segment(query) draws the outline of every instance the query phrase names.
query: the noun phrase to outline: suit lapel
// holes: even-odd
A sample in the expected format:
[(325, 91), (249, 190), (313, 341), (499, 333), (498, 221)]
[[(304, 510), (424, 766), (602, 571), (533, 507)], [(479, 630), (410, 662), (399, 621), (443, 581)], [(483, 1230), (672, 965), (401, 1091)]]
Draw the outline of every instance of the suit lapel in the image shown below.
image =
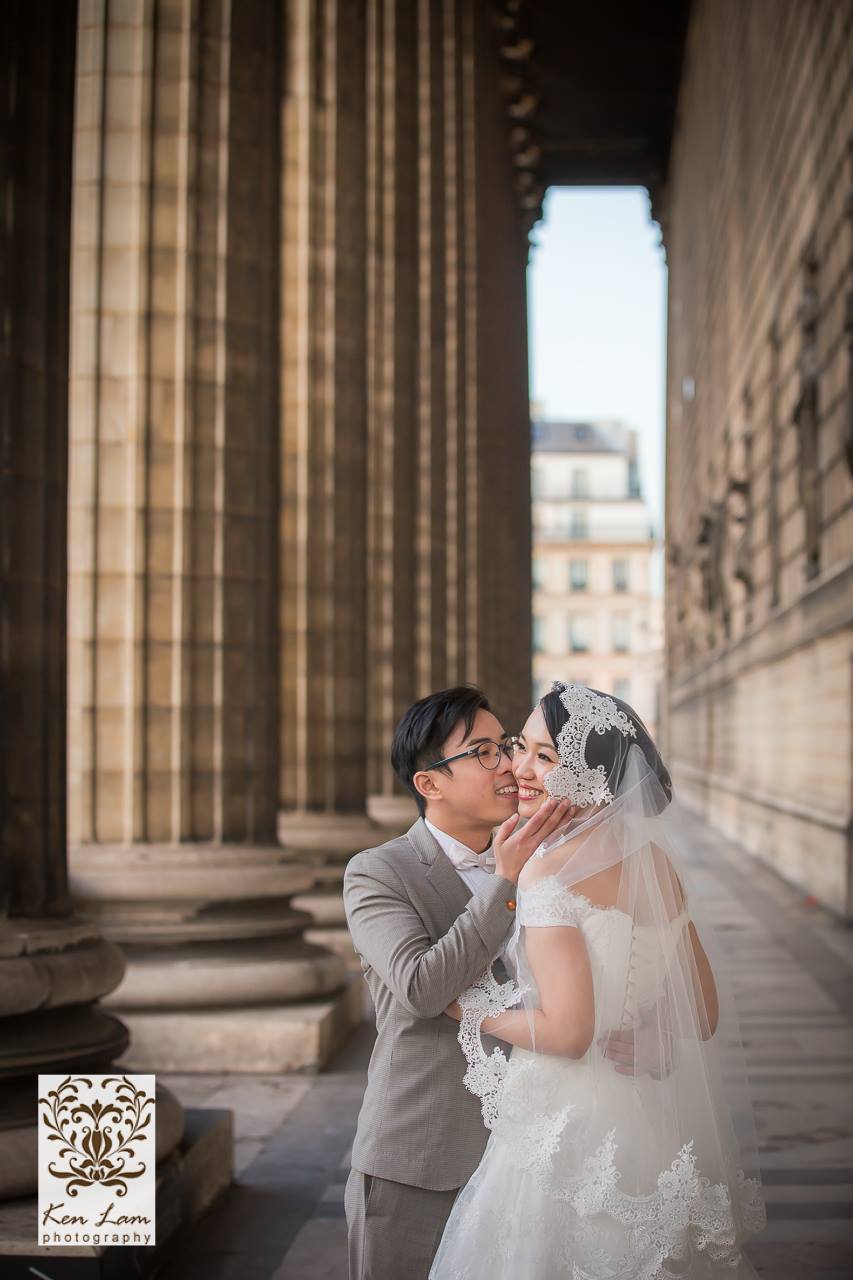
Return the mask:
[[(447, 908), (449, 925), (453, 923), (462, 912), (472, 896), (472, 892), (456, 871), (453, 865), (430, 832), (422, 819), (418, 819), (407, 834), (421, 861), (425, 866), (428, 880)], [(501, 959), (497, 958), (493, 963), (493, 969), (499, 981), (507, 981), (510, 976)]]
[(422, 818), (418, 820), (407, 834), (421, 861), (425, 865), (427, 878), (433, 888), (446, 906), (451, 924), (461, 914), (472, 895), (471, 891), (456, 871), (451, 862), (429, 831)]
[(440, 848), (435, 861), (427, 871), (428, 879), (447, 907), (450, 914), (451, 922), (461, 914), (472, 896), (472, 892), (455, 870), (452, 863)]

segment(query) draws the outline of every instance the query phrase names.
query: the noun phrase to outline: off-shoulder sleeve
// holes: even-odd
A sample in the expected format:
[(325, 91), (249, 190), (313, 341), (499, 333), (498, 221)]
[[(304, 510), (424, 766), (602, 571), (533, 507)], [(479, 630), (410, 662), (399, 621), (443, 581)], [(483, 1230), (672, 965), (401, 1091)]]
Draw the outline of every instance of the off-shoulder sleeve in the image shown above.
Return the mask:
[(532, 883), (520, 892), (518, 903), (518, 922), (525, 926), (577, 926), (590, 907), (588, 900), (566, 888), (556, 876), (549, 876)]

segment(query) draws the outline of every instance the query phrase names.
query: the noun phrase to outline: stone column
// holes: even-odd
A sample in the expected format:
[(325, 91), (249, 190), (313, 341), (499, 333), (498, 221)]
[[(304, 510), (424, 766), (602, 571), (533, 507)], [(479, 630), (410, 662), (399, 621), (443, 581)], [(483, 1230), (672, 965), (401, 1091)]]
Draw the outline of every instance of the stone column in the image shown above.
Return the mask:
[(527, 226), (519, 195), (503, 92), (500, 38), (486, 7), (469, 0), (375, 0), (368, 6), (367, 209), (368, 287), (368, 639), (369, 813), (388, 821), (414, 812), (410, 800), (400, 794), (387, 760), (394, 725), (407, 704), (431, 690), (462, 681), (481, 683), (509, 728), (518, 728), (529, 710), (530, 560), (529, 430), (525, 310)]
[(367, 600), (368, 790), (371, 796), (394, 796), (388, 754), (392, 732), (398, 716), (415, 695), (416, 648), (415, 559), (419, 459), (417, 446), (418, 340), (418, 193), (419, 161), (418, 26), (422, 16), (418, 5), (399, 0), (369, 0), (367, 7), (367, 335), (368, 519), (367, 538), (368, 594)]
[(501, 6), (505, 20), (495, 24), (484, 5), (466, 4), (461, 25), (462, 57), (463, 177), (461, 185), (465, 236), (465, 435), (467, 455), (463, 493), (469, 532), (464, 574), (471, 585), (466, 602), (466, 673), (486, 690), (506, 729), (515, 733), (521, 729), (532, 705), (530, 443), (526, 277), (529, 229), (541, 210), (542, 184), (535, 171), (537, 159), (526, 67), (533, 45), (518, 28), (519, 6), (507, 2)]
[(345, 1), (292, 0), (283, 105), (281, 427), (281, 692), (279, 837), (286, 850), (315, 869), (316, 887), (294, 901), (314, 916), (314, 927), (305, 935), (352, 955), (339, 888), (348, 856), (387, 837), (366, 815), (368, 692), (365, 677), (367, 462), (365, 386), (365, 9)]
[[(36, 1100), (38, 1072), (106, 1071), (128, 1044), (127, 1028), (95, 1003), (120, 982), (125, 967), (120, 951), (89, 922), (71, 914), (66, 865), (66, 666), (68, 325), (69, 243), (76, 6), (69, 4), (48, 13), (38, 6), (13, 3), (3, 7), (0, 49), (3, 204), (0, 210), (0, 376), (5, 393), (0, 401), (0, 567), (2, 574), (0, 668), (3, 708), (0, 729), (0, 1201), (33, 1194), (37, 1184)], [(182, 1115), (173, 1098), (161, 1096), (163, 1131), (160, 1153), (170, 1151), (181, 1137)], [(0, 1256), (4, 1254), (22, 1210), (0, 1208)]]
[(81, 10), (74, 190), (71, 422), (70, 680), (72, 885), (78, 898), (125, 951), (129, 971), (114, 999), (134, 1034), (130, 1065), (165, 1070), (273, 1070), (319, 1064), (347, 1024), (350, 1010), (342, 961), (301, 938), (306, 916), (290, 906), (291, 896), (314, 882), (311, 869), (293, 863), (275, 843), (279, 765), (277, 680), (279, 575), (289, 572), (277, 549), (280, 458), (279, 405), (280, 102), (286, 24), (278, 7), (256, 0), (234, 5), (227, 0), (138, 0), (121, 6), (85, 0)]

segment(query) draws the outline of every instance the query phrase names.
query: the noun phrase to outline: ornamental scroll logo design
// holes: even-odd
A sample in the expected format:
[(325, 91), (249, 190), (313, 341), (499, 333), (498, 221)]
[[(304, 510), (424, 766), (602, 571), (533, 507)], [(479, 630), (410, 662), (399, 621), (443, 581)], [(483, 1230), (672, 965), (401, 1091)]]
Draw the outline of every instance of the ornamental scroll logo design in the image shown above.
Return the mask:
[[(98, 1186), (114, 1188), (118, 1197), (127, 1196), (129, 1182), (146, 1174), (147, 1165), (136, 1147), (148, 1141), (155, 1100), (126, 1077), (100, 1077), (100, 1084), (108, 1094), (107, 1100), (91, 1092), (97, 1085), (87, 1077), (69, 1076), (37, 1101), (44, 1108), (41, 1117), (47, 1141), (59, 1144), (48, 1168), (51, 1175), (64, 1181), (68, 1197), (76, 1197), (80, 1188)], [(81, 1094), (84, 1085), (87, 1101)]]

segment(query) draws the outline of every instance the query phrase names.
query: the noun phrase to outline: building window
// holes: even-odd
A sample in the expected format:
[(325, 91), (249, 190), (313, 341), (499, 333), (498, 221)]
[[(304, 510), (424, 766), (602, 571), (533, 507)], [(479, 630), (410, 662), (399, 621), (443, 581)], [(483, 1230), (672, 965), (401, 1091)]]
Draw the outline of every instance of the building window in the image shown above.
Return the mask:
[(537, 615), (533, 615), (532, 622), (532, 644), (533, 652), (537, 653), (542, 652), (543, 644), (543, 620), (541, 616)]
[(589, 497), (589, 474), (587, 468), (575, 468), (572, 472), (571, 492), (573, 498), (585, 498)]
[(541, 699), (549, 690), (552, 682), (548, 679), (538, 678), (533, 680), (532, 693), (532, 701), (537, 704)]
[(618, 652), (628, 652), (630, 648), (630, 616), (626, 613), (618, 613), (613, 615), (612, 622), (612, 631), (613, 651)]
[(617, 678), (614, 682), (614, 695), (625, 702), (630, 702), (630, 697), (631, 683), (630, 678)]
[(588, 561), (584, 559), (570, 559), (570, 589), (573, 591), (585, 591), (588, 586)]
[(588, 525), (588, 516), (586, 511), (582, 510), (572, 510), (570, 517), (570, 537), (573, 539), (585, 539), (589, 536)]
[(534, 463), (531, 472), (531, 496), (535, 499), (544, 497), (544, 476), (540, 468)]
[(580, 614), (581, 615), (571, 615), (569, 619), (569, 649), (574, 653), (590, 651), (590, 620), (588, 616)]
[(629, 585), (629, 568), (628, 561), (624, 559), (614, 559), (612, 562), (612, 574), (613, 588), (614, 592), (627, 592)]
[(541, 590), (544, 586), (544, 565), (541, 557), (534, 557), (532, 563), (532, 584), (534, 590)]

